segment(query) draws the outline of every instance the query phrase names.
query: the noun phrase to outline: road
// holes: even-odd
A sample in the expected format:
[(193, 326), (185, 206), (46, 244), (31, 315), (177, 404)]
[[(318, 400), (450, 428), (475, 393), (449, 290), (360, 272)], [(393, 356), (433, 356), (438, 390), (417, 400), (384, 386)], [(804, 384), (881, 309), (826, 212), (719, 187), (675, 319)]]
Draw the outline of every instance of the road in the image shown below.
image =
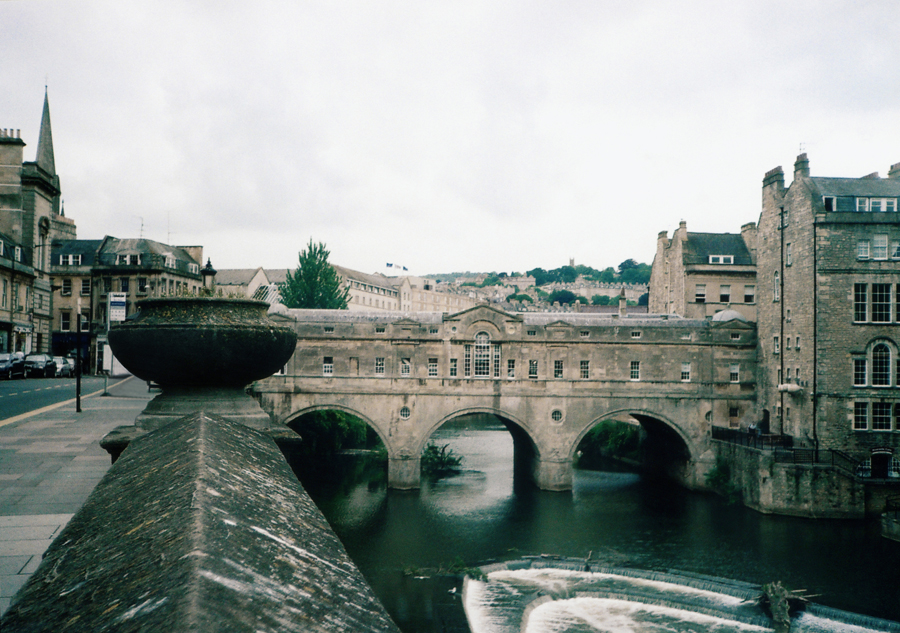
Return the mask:
[[(76, 398), (76, 378), (29, 378), (25, 379), (4, 380), (0, 381), (0, 425), (7, 419), (61, 402)], [(82, 396), (104, 389), (104, 377), (84, 376), (82, 380)], [(114, 384), (118, 379), (110, 379), (110, 385)]]

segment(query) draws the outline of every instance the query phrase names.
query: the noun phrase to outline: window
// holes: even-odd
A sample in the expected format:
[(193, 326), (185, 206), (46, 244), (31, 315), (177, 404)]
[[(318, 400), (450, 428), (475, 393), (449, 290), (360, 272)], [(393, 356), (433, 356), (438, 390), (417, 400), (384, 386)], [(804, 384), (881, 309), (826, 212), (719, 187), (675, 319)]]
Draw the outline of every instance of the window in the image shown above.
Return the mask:
[(866, 198), (857, 198), (856, 201), (857, 205), (856, 212), (868, 212), (869, 208), (869, 200)]
[(755, 303), (755, 285), (750, 285), (748, 286), (744, 286), (744, 303), (751, 304)]
[(695, 302), (700, 304), (705, 303), (706, 299), (706, 284), (697, 284), (695, 288)]
[(691, 372), (692, 366), (689, 362), (687, 363), (681, 363), (681, 382), (691, 382)]
[(375, 332), (378, 333), (384, 333), (385, 331), (385, 327), (383, 326), (376, 326), (375, 328)]
[(872, 350), (872, 386), (890, 386), (891, 382), (890, 377), (890, 350), (886, 344), (882, 343), (877, 343)]
[(385, 375), (385, 359), (382, 357), (375, 357), (375, 375)]
[(642, 334), (641, 333), (640, 331), (632, 331), (631, 334), (631, 338), (634, 339), (640, 339)]
[(165, 268), (176, 268), (176, 261), (174, 257), (171, 253), (164, 253), (165, 261)]
[(103, 292), (106, 294), (112, 292), (112, 279), (109, 277), (103, 277)]
[(791, 337), (786, 337), (785, 341), (786, 345), (785, 344), (785, 349), (788, 350), (791, 348)]
[(324, 357), (323, 362), (323, 375), (333, 375), (334, 369), (333, 357)]
[(868, 430), (868, 402), (854, 402), (854, 430)]
[(856, 283), (854, 286), (854, 322), (863, 322), (867, 321), (868, 312), (867, 307), (867, 284), (863, 283)]
[(775, 271), (774, 274), (773, 297), (773, 302), (778, 302), (780, 299), (780, 275), (778, 271)]
[(580, 337), (583, 338), (589, 338), (590, 334), (590, 332), (588, 331), (580, 331)]
[(490, 372), (491, 351), (490, 336), (484, 332), (480, 332), (475, 337), (475, 342), (474, 373), (475, 377), (490, 377)]
[(148, 293), (148, 279), (145, 277), (139, 277), (137, 280), (138, 288), (137, 293)]
[(867, 386), (867, 360), (864, 358), (853, 358), (853, 386)]
[(564, 369), (564, 365), (563, 360), (554, 360), (554, 378), (563, 378)]
[(450, 377), (458, 377), (458, 359), (452, 358), (450, 361)]
[(891, 430), (891, 415), (892, 403), (875, 402), (872, 405), (872, 430)]
[(401, 408), (399, 413), (401, 418), (405, 420), (410, 418), (411, 416), (411, 411), (409, 407), (405, 406)]
[(900, 259), (900, 241), (892, 241), (890, 250), (891, 254), (891, 259), (895, 260)]
[(729, 408), (729, 417), (732, 418), (738, 418), (739, 416), (739, 407), (732, 406), (730, 407)]
[(538, 379), (538, 360), (529, 360), (529, 379)]
[(438, 377), (438, 358), (428, 358), (428, 365), (427, 369), (429, 377)]
[(81, 296), (90, 295), (91, 285), (90, 279), (81, 279), (81, 287), (80, 292)]
[(709, 255), (708, 263), (713, 264), (733, 264), (733, 255)]
[(61, 294), (64, 296), (70, 296), (72, 293), (72, 281), (70, 278), (62, 279), (62, 283)]
[(800, 336), (798, 335), (795, 340), (795, 349), (799, 350), (801, 347), (800, 340)]
[(896, 198), (871, 198), (869, 201), (869, 211), (874, 213), (878, 212), (882, 213), (887, 212), (896, 212)]
[(333, 333), (334, 331), (334, 326), (324, 326), (324, 328), (323, 328), (325, 333)]
[(64, 255), (60, 255), (60, 264), (63, 265), (73, 266), (77, 266), (81, 265), (81, 254), (68, 254)]
[(199, 268), (198, 264), (194, 263), (189, 263), (188, 266), (189, 273), (194, 274), (199, 274)]
[(836, 201), (835, 197), (823, 196), (823, 201), (826, 212), (834, 212), (836, 208)]
[(792, 380), (792, 370), (789, 366), (786, 370), (786, 380), (789, 384)]
[(800, 385), (800, 368), (798, 367), (796, 368), (795, 369), (795, 383), (799, 385)]
[(774, 336), (773, 339), (773, 353), (775, 354), (779, 354), (780, 352), (780, 341), (779, 336)]
[(742, 338), (741, 337), (740, 333), (734, 333), (733, 331), (730, 335), (730, 340), (734, 341), (738, 341)]
[(22, 261), (22, 249), (19, 245), (14, 248), (14, 257), (15, 261), (20, 262)]
[(580, 375), (581, 379), (590, 379), (590, 360), (580, 360)]
[(527, 330), (527, 336), (536, 336), (536, 330)]
[(878, 234), (873, 237), (872, 258), (876, 260), (886, 260), (888, 257), (888, 236), (884, 234)]
[(635, 381), (640, 381), (640, 361), (630, 361), (630, 380)]
[(857, 243), (857, 259), (870, 259), (870, 244), (869, 240), (859, 240)]
[(120, 292), (127, 293), (129, 290), (129, 278), (127, 277), (123, 277), (121, 278), (120, 279)]
[(71, 330), (71, 313), (67, 311), (60, 312), (60, 331), (67, 332)]
[(731, 285), (720, 285), (720, 294), (719, 301), (722, 303), (730, 303), (731, 299)]
[(740, 378), (740, 366), (737, 364), (731, 364), (729, 370), (729, 378), (730, 382), (735, 383), (739, 382)]
[(871, 318), (871, 322), (886, 323), (891, 321), (891, 292), (892, 288), (891, 284), (883, 283), (872, 283), (872, 295)]
[(493, 376), (496, 380), (500, 378), (500, 364), (501, 360), (500, 353), (500, 346), (501, 345), (497, 344), (492, 345), (493, 357)]
[(434, 327), (432, 327), (429, 329), (429, 333), (432, 334), (437, 334), (438, 332), (438, 328)]
[(401, 358), (400, 363), (400, 372), (402, 377), (409, 377), (411, 374), (411, 358)]
[(776, 373), (777, 375), (776, 384), (778, 384), (778, 385), (782, 384), (782, 370), (778, 369)]
[(515, 378), (515, 359), (508, 359), (507, 364), (507, 378)]
[(468, 378), (471, 376), (471, 365), (472, 345), (466, 343), (465, 347), (464, 358), (464, 376)]
[(785, 266), (792, 266), (792, 246), (791, 242), (786, 244), (785, 259)]

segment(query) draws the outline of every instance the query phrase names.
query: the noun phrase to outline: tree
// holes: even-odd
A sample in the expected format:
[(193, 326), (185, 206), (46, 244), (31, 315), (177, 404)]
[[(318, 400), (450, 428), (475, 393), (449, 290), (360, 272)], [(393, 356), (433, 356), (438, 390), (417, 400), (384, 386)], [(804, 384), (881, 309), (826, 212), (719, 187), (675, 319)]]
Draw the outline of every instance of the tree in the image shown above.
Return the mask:
[(549, 301), (551, 303), (559, 302), (561, 305), (574, 303), (578, 297), (572, 292), (568, 290), (556, 290), (550, 294)]
[(349, 296), (349, 288), (343, 287), (340, 277), (328, 261), (330, 253), (323, 243), (314, 244), (311, 238), (309, 244), (300, 252), (298, 268), (292, 273), (288, 271), (286, 281), (278, 286), (284, 305), (290, 308), (321, 309), (346, 309)]

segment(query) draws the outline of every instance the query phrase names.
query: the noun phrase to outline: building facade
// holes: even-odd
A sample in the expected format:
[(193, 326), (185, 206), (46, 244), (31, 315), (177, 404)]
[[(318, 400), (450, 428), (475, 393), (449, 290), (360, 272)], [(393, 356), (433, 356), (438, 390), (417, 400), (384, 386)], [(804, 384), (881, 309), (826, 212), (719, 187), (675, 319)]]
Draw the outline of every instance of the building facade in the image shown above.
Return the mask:
[(900, 163), (892, 166), (886, 179), (874, 174), (860, 178), (811, 177), (806, 153), (796, 158), (792, 183), (785, 189), (782, 168), (772, 169), (764, 178), (758, 237), (758, 319), (760, 371), (759, 408), (776, 432), (788, 434), (815, 448), (841, 450), (861, 461), (861, 471), (875, 477), (900, 476), (895, 456), (900, 448), (900, 242)]
[(682, 221), (670, 240), (665, 231), (659, 234), (652, 268), (649, 297), (649, 313), (676, 314), (689, 318), (708, 318), (726, 309), (733, 309), (750, 321), (756, 321), (756, 268), (755, 264), (756, 224), (750, 223), (743, 226), (740, 235), (688, 232), (686, 222)]
[(24, 143), (18, 130), (0, 130), (0, 240), (3, 244), (0, 254), (0, 339), (0, 351), (49, 352), (51, 343), (52, 317), (50, 266), (50, 245), (54, 239), (74, 238), (76, 230), (74, 222), (63, 215), (60, 181), (56, 173), (48, 99), (45, 95), (35, 161), (24, 161)]

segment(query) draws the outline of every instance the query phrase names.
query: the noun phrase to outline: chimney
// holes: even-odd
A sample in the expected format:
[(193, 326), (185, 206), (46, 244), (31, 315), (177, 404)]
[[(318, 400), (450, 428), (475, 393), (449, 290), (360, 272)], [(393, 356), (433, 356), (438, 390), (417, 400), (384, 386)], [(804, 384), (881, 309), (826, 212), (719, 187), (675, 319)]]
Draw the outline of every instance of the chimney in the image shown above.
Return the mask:
[(809, 162), (806, 152), (798, 155), (794, 165), (794, 181), (801, 177), (810, 177)]
[(626, 314), (627, 300), (625, 294), (625, 290), (623, 287), (619, 296), (618, 317), (624, 317)]
[(763, 182), (763, 188), (766, 188), (772, 185), (775, 185), (777, 190), (781, 191), (784, 187), (784, 173), (782, 167), (778, 166), (765, 174)]
[(890, 167), (888, 174), (888, 178), (896, 179), (900, 178), (900, 163), (896, 163)]

